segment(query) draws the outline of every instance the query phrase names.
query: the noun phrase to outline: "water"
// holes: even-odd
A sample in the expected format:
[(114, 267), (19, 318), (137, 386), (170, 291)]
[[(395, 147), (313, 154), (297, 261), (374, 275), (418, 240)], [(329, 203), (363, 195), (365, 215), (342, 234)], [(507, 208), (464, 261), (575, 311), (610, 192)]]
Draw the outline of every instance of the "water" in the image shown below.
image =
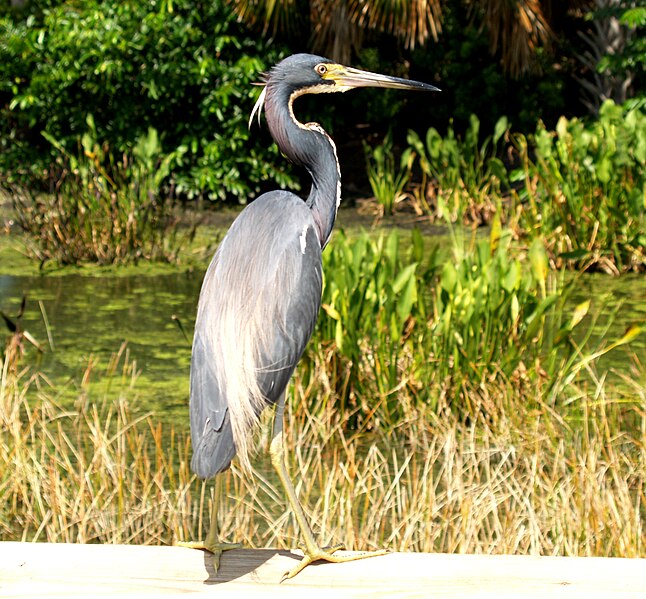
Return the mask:
[[(105, 394), (105, 373), (113, 355), (126, 343), (129, 359), (135, 363), (139, 378), (133, 389), (127, 388), (131, 379), (119, 375), (124, 362), (123, 357), (115, 376), (109, 377), (112, 387), (108, 396), (114, 398), (114, 389), (122, 389), (136, 414), (154, 410), (156, 418), (184, 428), (188, 426), (188, 400), (190, 353), (190, 343), (203, 271), (173, 274), (121, 276), (83, 276), (76, 274), (57, 276), (0, 276), (0, 309), (11, 317), (16, 314), (23, 296), (27, 295), (27, 307), (21, 324), (47, 349), (41, 356), (26, 344), (26, 358), (31, 364), (40, 361), (40, 369), (51, 380), (63, 404), (77, 399), (89, 361), (94, 365), (89, 376), (90, 383), (100, 379), (104, 387), (84, 387), (97, 401)], [(630, 275), (614, 278), (603, 275), (586, 275), (577, 284), (570, 299), (571, 307), (586, 299), (592, 299), (591, 313), (598, 314), (592, 343), (617, 340), (631, 323), (646, 323), (646, 276)], [(602, 367), (628, 371), (631, 354), (646, 357), (646, 335), (642, 334), (629, 348), (619, 348), (602, 359)], [(187, 339), (174, 318), (183, 325)], [(583, 322), (579, 327), (589, 326), (590, 320)]]
[[(0, 276), (0, 309), (14, 317), (24, 294), (27, 298), (26, 310), (21, 325), (47, 349), (41, 356), (26, 343), (27, 359), (31, 362), (39, 360), (41, 370), (58, 388), (64, 386), (64, 397), (74, 397), (90, 360), (95, 364), (89, 380), (97, 378), (106, 371), (113, 355), (126, 343), (130, 360), (134, 360), (138, 374), (134, 399), (129, 392), (129, 404), (138, 412), (153, 410), (164, 420), (179, 422), (187, 417), (190, 340), (193, 328), (197, 301), (203, 272), (151, 276), (124, 276), (90, 277), (73, 274), (62, 276)], [(173, 316), (183, 325), (187, 340)], [(119, 385), (119, 377), (115, 376), (114, 384)], [(49, 324), (47, 328), (43, 312)]]
[(573, 310), (575, 306), (587, 300), (591, 302), (588, 320), (583, 320), (576, 330), (576, 338), (580, 339), (587, 334), (587, 330), (592, 324), (593, 328), (590, 340), (590, 350), (618, 340), (631, 325), (641, 325), (643, 332), (631, 343), (606, 354), (599, 360), (598, 365), (601, 369), (613, 369), (618, 372), (628, 374), (633, 355), (638, 358), (642, 365), (646, 365), (646, 275), (630, 273), (617, 278), (602, 274), (585, 274), (577, 278), (568, 301), (568, 306)]

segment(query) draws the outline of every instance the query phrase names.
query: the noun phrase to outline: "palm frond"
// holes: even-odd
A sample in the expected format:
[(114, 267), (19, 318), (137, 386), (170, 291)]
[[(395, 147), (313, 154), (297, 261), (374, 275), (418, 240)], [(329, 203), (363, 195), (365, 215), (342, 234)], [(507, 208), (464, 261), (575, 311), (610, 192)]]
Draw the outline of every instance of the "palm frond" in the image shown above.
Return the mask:
[(276, 35), (277, 32), (288, 33), (296, 30), (300, 21), (300, 12), (297, 5), (297, 0), (227, 0), (227, 2), (239, 20), (251, 27), (262, 28), (264, 34)]
[(312, 27), (312, 50), (321, 53), (340, 63), (348, 64), (351, 60), (352, 52), (358, 52), (361, 46), (363, 35), (361, 27), (352, 16), (350, 3), (345, 0), (339, 0), (332, 2), (328, 0), (310, 0), (310, 16)]
[(440, 0), (350, 0), (349, 3), (352, 16), (361, 27), (375, 30), (379, 32), (390, 33), (402, 40), (407, 48), (412, 49), (416, 44), (423, 45), (430, 39), (437, 41), (442, 29), (442, 12)]
[(500, 52), (502, 65), (511, 76), (518, 77), (536, 67), (535, 59), (538, 48), (549, 46), (553, 37), (553, 32), (544, 13), (540, 0), (477, 0), (476, 4), (482, 9), (482, 24), (489, 34), (490, 48), (492, 53)]

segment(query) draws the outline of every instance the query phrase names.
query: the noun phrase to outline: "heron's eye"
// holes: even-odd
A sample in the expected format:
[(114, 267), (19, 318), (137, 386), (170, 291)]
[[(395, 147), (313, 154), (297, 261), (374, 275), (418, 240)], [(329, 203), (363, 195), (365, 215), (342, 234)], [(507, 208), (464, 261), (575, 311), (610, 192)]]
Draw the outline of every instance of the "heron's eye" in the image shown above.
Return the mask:
[(315, 69), (318, 74), (322, 76), (323, 75), (327, 72), (327, 68), (325, 64), (320, 64), (316, 66)]

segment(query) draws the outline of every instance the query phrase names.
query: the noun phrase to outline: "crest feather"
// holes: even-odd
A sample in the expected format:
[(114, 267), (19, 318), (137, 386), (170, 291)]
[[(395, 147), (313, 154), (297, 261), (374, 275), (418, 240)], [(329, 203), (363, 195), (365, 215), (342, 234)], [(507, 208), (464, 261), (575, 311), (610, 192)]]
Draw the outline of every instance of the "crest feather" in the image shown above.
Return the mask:
[(262, 91), (255, 104), (250, 115), (248, 126), (250, 130), (254, 116), (257, 114), (258, 116), (258, 122), (260, 126), (260, 120), (262, 111), (264, 106), (267, 88), (264, 86)]

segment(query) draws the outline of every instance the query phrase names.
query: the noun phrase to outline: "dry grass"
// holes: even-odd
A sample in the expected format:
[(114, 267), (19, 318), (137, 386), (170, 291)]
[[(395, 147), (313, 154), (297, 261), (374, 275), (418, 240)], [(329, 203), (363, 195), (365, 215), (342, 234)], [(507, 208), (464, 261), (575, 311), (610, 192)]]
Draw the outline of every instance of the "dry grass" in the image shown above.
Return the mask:
[[(291, 468), (300, 495), (323, 542), (345, 541), (349, 548), (389, 547), (395, 550), (601, 556), (646, 556), (644, 533), (646, 469), (646, 393), (643, 386), (631, 381), (623, 397), (608, 398), (603, 377), (579, 396), (578, 419), (569, 421), (534, 397), (517, 398), (512, 407), (500, 408), (494, 423), (484, 412), (465, 424), (449, 413), (442, 417), (409, 409), (407, 421), (353, 438), (343, 425), (349, 419), (335, 411), (331, 400), (315, 414), (307, 412), (306, 389), (296, 379), (294, 408), (288, 422)], [(206, 524), (211, 487), (195, 480), (188, 468), (190, 449), (187, 434), (163, 430), (152, 415), (133, 418), (125, 398), (108, 399), (99, 407), (81, 397), (72, 411), (56, 405), (56, 393), (43, 379), (4, 361), (0, 386), (0, 540), (161, 544), (199, 537)], [(241, 473), (236, 466), (223, 476), (227, 498), (223, 496), (220, 514), (222, 536), (252, 546), (294, 547), (299, 534), (262, 451), (252, 478)]]

